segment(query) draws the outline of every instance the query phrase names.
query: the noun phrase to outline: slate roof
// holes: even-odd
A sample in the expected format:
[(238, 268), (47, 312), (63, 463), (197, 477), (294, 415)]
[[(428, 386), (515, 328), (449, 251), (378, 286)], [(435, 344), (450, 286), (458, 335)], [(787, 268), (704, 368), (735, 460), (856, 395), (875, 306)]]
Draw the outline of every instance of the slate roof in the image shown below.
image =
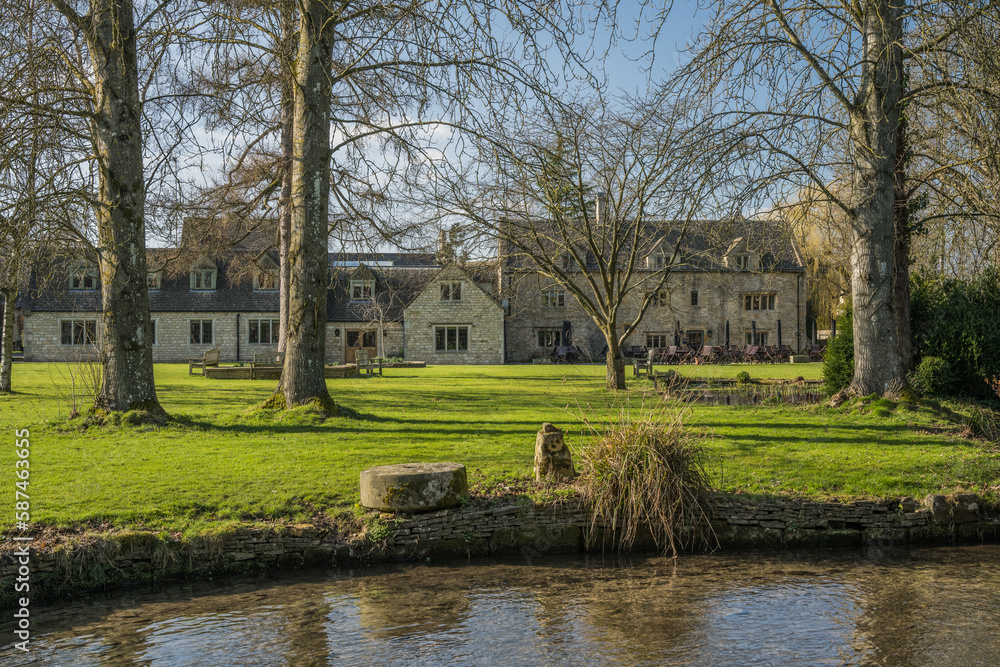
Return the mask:
[[(790, 231), (782, 225), (764, 221), (748, 221), (741, 218), (725, 220), (693, 220), (688, 223), (681, 246), (678, 265), (671, 271), (709, 271), (730, 270), (724, 263), (724, 256), (737, 238), (745, 241), (748, 249), (760, 257), (763, 270), (799, 272), (804, 270)], [(683, 224), (679, 221), (649, 222), (642, 235), (644, 252), (648, 252), (657, 244), (661, 244), (667, 254), (671, 253), (679, 237)], [(518, 256), (516, 251), (505, 260), (507, 266), (513, 268), (525, 266), (530, 268), (530, 262)], [(590, 259), (587, 269), (597, 269), (596, 261)], [(627, 252), (623, 260), (627, 262)]]
[[(218, 270), (215, 290), (191, 291), (189, 271), (177, 267), (162, 274), (160, 290), (149, 290), (150, 311), (158, 312), (279, 312), (279, 295), (277, 291), (254, 291), (252, 276), (247, 270), (248, 257), (239, 258), (232, 254), (229, 261), (213, 261)], [(403, 309), (438, 272), (439, 267), (426, 261), (434, 257), (423, 254), (407, 259), (403, 253), (381, 253), (380, 257), (393, 256), (399, 268), (373, 268), (372, 272), (376, 282), (375, 294), (378, 304), (384, 308), (380, 318), (388, 321), (401, 320)], [(65, 259), (56, 262), (57, 286), (39, 289), (35, 275), (21, 302), (22, 306), (38, 312), (99, 312), (101, 308), (100, 279), (95, 290), (69, 290), (69, 272), (74, 260)], [(371, 301), (354, 302), (349, 299), (349, 283), (356, 268), (333, 267), (327, 305), (328, 321), (370, 321), (375, 319)], [(150, 251), (151, 255), (171, 251), (158, 249)], [(363, 258), (363, 254), (353, 253), (352, 257)]]

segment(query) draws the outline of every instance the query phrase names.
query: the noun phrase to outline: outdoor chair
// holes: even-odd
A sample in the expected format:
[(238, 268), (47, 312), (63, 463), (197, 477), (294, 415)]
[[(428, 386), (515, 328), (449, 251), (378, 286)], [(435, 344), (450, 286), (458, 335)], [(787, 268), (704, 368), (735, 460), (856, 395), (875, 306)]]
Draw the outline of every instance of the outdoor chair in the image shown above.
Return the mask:
[(195, 368), (200, 369), (200, 374), (205, 375), (205, 369), (209, 367), (219, 367), (220, 350), (216, 347), (205, 351), (202, 358), (189, 358), (189, 375), (193, 374)]
[(825, 353), (825, 345), (813, 344), (810, 348), (808, 353), (811, 361), (822, 361)]
[(271, 371), (283, 368), (283, 353), (277, 352), (255, 352), (253, 356), (253, 360), (250, 365), (250, 379), (255, 379), (255, 372), (263, 370)]
[(678, 346), (669, 346), (658, 353), (658, 363), (665, 364), (675, 364), (679, 362)]
[(703, 346), (697, 356), (696, 362), (708, 364), (715, 362), (715, 351), (713, 347), (709, 345), (707, 346)]
[(761, 346), (755, 345), (749, 345), (744, 348), (743, 355), (743, 361), (746, 363), (761, 363)]
[(633, 372), (634, 376), (638, 376), (644, 374), (651, 377), (655, 354), (655, 350), (649, 350), (645, 358), (635, 357), (633, 364)]
[(357, 367), (359, 374), (362, 370), (366, 371), (368, 375), (372, 375), (376, 373), (381, 376), (382, 374), (382, 359), (370, 359), (367, 349), (358, 349), (355, 353)]
[(782, 363), (786, 363), (790, 361), (790, 358), (792, 354), (792, 349), (787, 345), (780, 345), (777, 350), (775, 360)]

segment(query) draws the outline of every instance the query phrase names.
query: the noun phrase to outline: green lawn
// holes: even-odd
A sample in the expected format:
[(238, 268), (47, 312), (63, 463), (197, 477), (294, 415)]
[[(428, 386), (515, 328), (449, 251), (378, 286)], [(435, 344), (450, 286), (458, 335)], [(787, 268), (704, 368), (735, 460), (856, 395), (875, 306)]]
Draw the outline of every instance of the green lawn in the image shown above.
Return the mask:
[[(370, 466), (409, 461), (451, 460), (467, 465), (471, 482), (531, 476), (535, 433), (546, 420), (566, 429), (570, 447), (582, 448), (591, 437), (581, 417), (602, 418), (628, 408), (634, 416), (663, 409), (647, 380), (631, 381), (630, 391), (617, 397), (603, 390), (604, 366), (469, 366), (387, 370), (384, 377), (329, 381), (330, 392), (352, 415), (322, 420), (302, 409), (280, 420), (246, 410), (272, 393), (274, 381), (216, 380), (187, 376), (187, 365), (156, 366), (160, 402), (175, 419), (166, 426), (80, 428), (79, 420), (67, 421), (70, 406), (66, 365), (21, 363), (14, 368), (15, 395), (0, 397), (0, 425), (13, 441), (14, 428), (31, 428), (30, 489), (33, 522), (62, 526), (85, 522), (195, 530), (214, 520), (305, 519), (318, 509), (351, 507), (357, 500), (358, 471)], [(957, 426), (941, 410), (896, 408), (758, 407), (696, 406), (685, 416), (685, 423), (710, 435), (708, 467), (717, 487), (729, 491), (846, 497), (897, 496), (963, 489), (995, 495), (1000, 483), (1000, 456), (986, 444), (956, 437)], [(756, 377), (819, 378), (819, 364), (774, 366), (682, 367), (683, 372), (699, 376), (732, 377), (741, 369)], [(1, 469), (14, 471), (14, 448), (0, 449)], [(4, 474), (9, 493), (13, 497), (14, 475)], [(0, 526), (9, 529), (13, 512), (6, 512)]]

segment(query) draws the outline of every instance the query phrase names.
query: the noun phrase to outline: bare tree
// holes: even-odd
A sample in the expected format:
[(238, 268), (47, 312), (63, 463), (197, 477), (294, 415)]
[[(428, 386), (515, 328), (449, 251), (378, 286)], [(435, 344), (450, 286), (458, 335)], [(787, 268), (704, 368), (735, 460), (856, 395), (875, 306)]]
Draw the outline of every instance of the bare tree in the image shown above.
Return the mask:
[[(672, 79), (678, 94), (698, 96), (711, 106), (711, 123), (727, 136), (744, 165), (747, 201), (760, 208), (810, 184), (847, 215), (852, 228), (851, 276), (855, 328), (855, 373), (851, 391), (861, 394), (882, 393), (905, 382), (897, 322), (896, 280), (895, 181), (901, 112), (905, 104), (943, 88), (963, 85), (960, 67), (927, 86), (906, 88), (904, 71), (936, 67), (963, 27), (996, 10), (993, 3), (907, 3), (900, 0), (868, 0), (830, 5), (766, 0), (762, 2), (719, 3), (717, 13), (697, 45), (693, 60)], [(838, 173), (851, 174), (846, 188), (831, 187)]]
[[(570, 293), (603, 333), (607, 345), (606, 386), (610, 389), (625, 389), (623, 342), (634, 332), (679, 260), (688, 225), (708, 208), (712, 195), (725, 184), (715, 179), (713, 152), (703, 136), (686, 125), (686, 109), (667, 105), (662, 100), (628, 105), (620, 112), (599, 99), (584, 106), (563, 108), (539, 115), (547, 121), (522, 128), (521, 132), (504, 137), (502, 132), (481, 146), (481, 154), (493, 160), (462, 173), (450, 172), (446, 163), (432, 181), (444, 216), (463, 219), (487, 238), (499, 239), (501, 261), (523, 272), (541, 274)], [(639, 303), (630, 322), (622, 318), (631, 303)], [(595, 206), (590, 191), (599, 192)]]

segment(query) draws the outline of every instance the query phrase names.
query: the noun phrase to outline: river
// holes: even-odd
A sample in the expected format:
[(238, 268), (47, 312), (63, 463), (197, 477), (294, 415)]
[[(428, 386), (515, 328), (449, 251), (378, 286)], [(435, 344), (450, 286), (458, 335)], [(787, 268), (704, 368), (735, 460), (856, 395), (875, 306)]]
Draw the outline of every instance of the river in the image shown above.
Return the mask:
[(352, 665), (595, 665), (990, 665), (1000, 665), (1000, 545), (950, 548), (880, 549), (787, 552), (736, 552), (684, 556), (675, 561), (654, 557), (544, 556), (293, 573), (288, 576), (174, 584), (154, 590), (133, 591), (31, 607), (33, 633), (28, 654), (16, 651), (8, 639), (0, 652), (0, 665), (140, 665), (157, 666)]

